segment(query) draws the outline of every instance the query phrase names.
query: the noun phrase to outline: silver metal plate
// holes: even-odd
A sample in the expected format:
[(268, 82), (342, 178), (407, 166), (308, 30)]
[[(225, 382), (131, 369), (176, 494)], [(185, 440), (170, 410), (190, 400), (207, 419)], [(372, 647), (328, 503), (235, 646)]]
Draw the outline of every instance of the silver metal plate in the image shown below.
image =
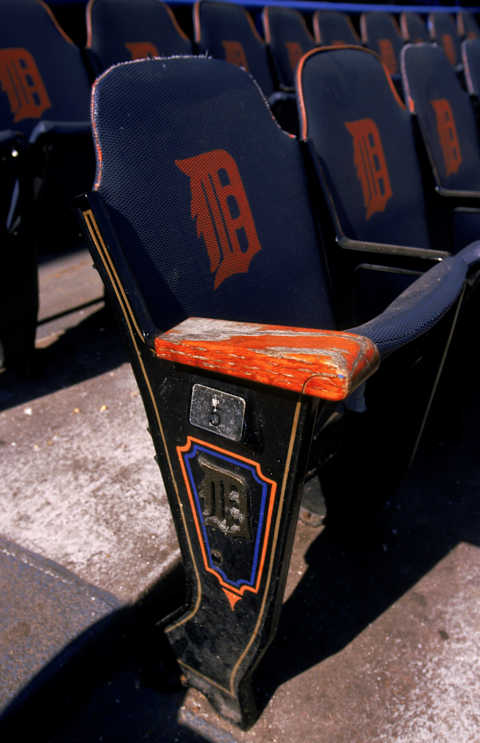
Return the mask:
[(198, 384), (193, 386), (189, 420), (191, 424), (198, 427), (215, 433), (225, 438), (238, 442), (242, 436), (246, 402), (243, 398)]

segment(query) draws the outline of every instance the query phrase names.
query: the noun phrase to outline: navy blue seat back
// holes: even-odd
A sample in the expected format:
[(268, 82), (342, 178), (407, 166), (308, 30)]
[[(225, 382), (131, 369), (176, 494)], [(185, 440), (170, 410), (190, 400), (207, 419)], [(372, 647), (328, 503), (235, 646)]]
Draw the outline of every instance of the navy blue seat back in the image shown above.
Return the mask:
[(480, 28), (472, 12), (462, 10), (457, 12), (457, 32), (460, 39), (474, 39), (480, 37)]
[(418, 13), (410, 11), (403, 11), (400, 16), (400, 28), (403, 39), (411, 43), (429, 42), (429, 35), (425, 24), (421, 17)]
[(360, 45), (361, 43), (349, 17), (344, 13), (337, 11), (316, 10), (313, 16), (313, 25), (314, 35), (317, 42), (322, 45), (342, 45), (347, 44)]
[(399, 55), (403, 45), (403, 41), (398, 27), (393, 17), (389, 13), (381, 11), (370, 11), (362, 13), (360, 21), (361, 34), (363, 43), (378, 54), (391, 75), (397, 75), (399, 72)]
[(97, 150), (97, 191), (105, 204), (111, 224), (155, 325), (162, 330), (190, 316), (196, 316), (331, 328), (333, 322), (299, 143), (278, 127), (258, 87), (246, 72), (231, 64), (204, 57), (141, 60), (115, 66), (98, 79), (94, 89), (93, 119)]
[(305, 20), (298, 10), (276, 6), (269, 6), (263, 10), (263, 22), (265, 38), (270, 48), (277, 72), (277, 76), (281, 85), (290, 88), (294, 86), (294, 77), (298, 62), (302, 56), (316, 46), (315, 42), (309, 32)]
[(442, 47), (450, 63), (455, 67), (461, 63), (460, 44), (456, 29), (455, 24), (451, 16), (447, 13), (437, 11), (429, 13), (428, 20), (428, 27), (431, 39)]
[(302, 136), (311, 141), (321, 161), (339, 220), (345, 236), (354, 239), (429, 248), (429, 241), (421, 178), (415, 151), (410, 116), (400, 99), (385, 68), (374, 53), (360, 47), (339, 47), (312, 51), (302, 59), (297, 77), (300, 112), (302, 119)]
[(463, 90), (452, 66), (439, 46), (430, 44), (406, 45), (402, 53), (402, 77), (406, 94), (411, 110), (415, 111), (439, 184), (446, 188), (465, 190), (480, 190), (480, 162), (478, 138), (473, 110), (467, 93)]
[(57, 24), (50, 9), (42, 3), (35, 0), (2, 0), (0, 7), (0, 83), (2, 93), (0, 97), (0, 128), (21, 130), (27, 137), (40, 119), (60, 122), (88, 120), (90, 89), (88, 78), (79, 50)]
[(480, 39), (468, 39), (462, 42), (461, 48), (462, 60), (467, 88), (468, 92), (472, 95), (480, 97)]
[(93, 53), (99, 72), (118, 62), (150, 56), (170, 56), (176, 54), (191, 54), (192, 50), (191, 42), (180, 28), (171, 9), (160, 0), (89, 0), (86, 11), (87, 37), (87, 48)]
[(217, 2), (213, 0), (200, 0), (194, 4), (194, 18), (195, 40), (199, 49), (205, 53), (218, 59), (222, 59), (247, 69), (259, 84), (266, 96), (270, 96), (273, 92), (275, 86), (269, 63), (266, 45), (259, 35), (250, 15), (242, 6), (226, 2)]

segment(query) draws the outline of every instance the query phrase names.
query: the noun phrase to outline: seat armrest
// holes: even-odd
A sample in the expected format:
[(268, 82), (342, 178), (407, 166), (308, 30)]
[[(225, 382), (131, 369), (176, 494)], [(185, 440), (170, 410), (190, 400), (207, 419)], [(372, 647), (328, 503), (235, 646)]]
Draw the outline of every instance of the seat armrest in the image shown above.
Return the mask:
[(30, 143), (35, 143), (40, 137), (49, 136), (67, 136), (78, 135), (82, 136), (91, 135), (91, 125), (89, 121), (54, 121), (42, 120), (34, 128), (29, 139)]
[(346, 398), (375, 371), (379, 363), (379, 355), (375, 344), (368, 339), (351, 333), (236, 322), (212, 319), (190, 318), (157, 338), (154, 343), (156, 356), (163, 359), (227, 375), (293, 391), (327, 400), (338, 401)]
[(369, 242), (349, 238), (345, 236), (341, 236), (337, 238), (337, 242), (340, 247), (346, 250), (356, 251), (374, 254), (399, 256), (418, 259), (424, 259), (436, 262), (448, 257), (450, 253), (446, 251), (400, 245)]
[(449, 189), (443, 187), (437, 184), (435, 188), (436, 193), (441, 197), (451, 200), (453, 202), (452, 206), (470, 206), (480, 208), (480, 191)]

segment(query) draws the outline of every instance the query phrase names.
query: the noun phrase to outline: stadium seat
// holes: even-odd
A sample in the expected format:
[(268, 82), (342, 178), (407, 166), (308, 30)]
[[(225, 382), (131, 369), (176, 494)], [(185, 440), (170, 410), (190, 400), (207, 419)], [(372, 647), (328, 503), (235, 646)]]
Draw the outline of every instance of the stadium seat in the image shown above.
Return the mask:
[[(250, 676), (274, 634), (282, 598), (301, 491), (313, 432), (317, 435), (316, 456), (333, 413), (349, 408), (361, 429), (340, 471), (353, 477), (348, 508), (338, 479), (336, 497), (344, 523), (367, 506), (383, 463), (377, 448), (378, 439), (391, 441), (385, 426), (364, 427), (381, 409), (400, 443), (396, 410), (416, 391), (407, 371), (417, 374), (408, 350), (425, 341), (451, 314), (461, 294), (469, 268), (480, 256), (480, 243), (434, 266), (378, 317), (348, 332), (335, 331), (330, 285), (312, 206), (301, 144), (278, 128), (257, 85), (240, 68), (205, 56), (134, 61), (114, 66), (95, 83), (92, 109), (98, 168), (95, 189), (79, 203), (95, 263), (120, 313), (181, 544), (188, 589), (188, 605), (168, 618), (165, 630), (186, 682), (206, 694), (220, 713), (246, 728), (256, 716)], [(389, 380), (378, 405), (372, 391), (381, 378)], [(382, 358), (380, 372), (368, 380)], [(377, 431), (375, 443), (365, 431)]]
[(98, 74), (113, 64), (123, 61), (150, 56), (169, 56), (175, 54), (192, 54), (192, 44), (179, 26), (173, 13), (169, 6), (159, 0), (137, 0), (133, 3), (129, 0), (89, 0), (86, 10), (87, 40), (86, 48), (94, 71)]
[(403, 42), (399, 29), (392, 15), (382, 11), (369, 11), (361, 14), (360, 22), (361, 34), (363, 43), (378, 54), (391, 75), (396, 77), (399, 73), (399, 57)]
[(242, 67), (248, 71), (254, 77), (267, 97), (271, 96), (275, 89), (275, 82), (269, 62), (267, 47), (257, 31), (250, 15), (246, 9), (233, 3), (221, 2), (214, 0), (197, 0), (194, 6), (194, 19), (195, 41), (200, 51), (218, 59), (222, 59)]
[(291, 8), (276, 6), (267, 6), (262, 13), (265, 39), (271, 52), (273, 60), (277, 73), (277, 78), (281, 87), (294, 89), (294, 77), (298, 62), (303, 55), (317, 45), (309, 32), (305, 20), (299, 11)]
[(460, 40), (457, 35), (455, 24), (451, 16), (447, 13), (439, 11), (435, 11), (430, 13), (428, 17), (428, 27), (431, 39), (441, 46), (451, 64), (459, 71), (461, 67)]
[(419, 14), (411, 11), (403, 11), (400, 16), (400, 27), (402, 36), (405, 42), (414, 43), (427, 42), (430, 40), (426, 26)]
[(462, 62), (464, 71), (466, 86), (469, 94), (478, 100), (480, 96), (480, 39), (468, 39), (463, 41), (461, 46)]
[(350, 19), (346, 14), (336, 11), (316, 10), (313, 16), (313, 26), (315, 38), (318, 44), (325, 45), (341, 45), (346, 44), (361, 45), (361, 42), (354, 28)]
[[(76, 216), (71, 206), (73, 197), (87, 188), (93, 182), (94, 159), (89, 120), (90, 87), (80, 52), (57, 24), (50, 9), (44, 4), (35, 0), (2, 0), (0, 7), (0, 70), (2, 93), (0, 97), (0, 128), (17, 131), (28, 141), (28, 148), (22, 159), (22, 170), (8, 211), (7, 224), (9, 239), (14, 241), (23, 256), (23, 266), (9, 280), (10, 293), (23, 286), (18, 296), (31, 296), (32, 307), (27, 314), (31, 320), (36, 314), (37, 298), (36, 251), (47, 253), (78, 244), (79, 234)], [(28, 356), (31, 351), (34, 328), (25, 328), (25, 336), (31, 339), (29, 343), (18, 346), (17, 327), (11, 321), (6, 357)]]
[(474, 39), (480, 37), (480, 29), (473, 13), (468, 11), (463, 10), (457, 12), (457, 33), (460, 39)]
[(455, 237), (457, 248), (463, 246), (480, 233), (480, 213), (472, 212), (472, 207), (480, 207), (480, 151), (475, 117), (468, 93), (464, 91), (452, 67), (441, 48), (436, 45), (423, 44), (419, 45), (407, 45), (402, 52), (401, 68), (404, 87), (411, 112), (415, 114), (428, 156), (437, 192), (440, 196), (447, 197), (453, 205), (468, 207), (467, 213), (456, 211)]

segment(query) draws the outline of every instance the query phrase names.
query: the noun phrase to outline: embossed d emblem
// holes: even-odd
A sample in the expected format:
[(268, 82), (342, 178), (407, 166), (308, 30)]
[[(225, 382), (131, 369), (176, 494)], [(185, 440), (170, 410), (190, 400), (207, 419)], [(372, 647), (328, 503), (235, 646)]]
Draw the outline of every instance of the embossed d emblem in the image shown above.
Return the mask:
[(45, 86), (35, 61), (30, 52), (23, 48), (9, 48), (0, 50), (0, 83), (3, 90), (7, 95), (11, 112), (15, 123), (27, 118), (39, 119), (44, 111), (52, 106)]
[(261, 248), (249, 203), (236, 162), (227, 151), (219, 149), (204, 153), (191, 158), (175, 161), (175, 165), (190, 178), (191, 196), (191, 215), (197, 224), (197, 236), (202, 236), (208, 253), (211, 273), (214, 273), (214, 289), (218, 288), (224, 280), (235, 274), (248, 272), (252, 258)]
[(449, 102), (446, 98), (432, 100), (431, 103), (436, 117), (437, 131), (444, 161), (446, 176), (457, 173), (462, 162), (462, 156), (453, 112)]
[(368, 221), (374, 213), (384, 211), (387, 203), (392, 195), (392, 189), (384, 152), (378, 128), (373, 119), (366, 118), (357, 121), (345, 122), (345, 126), (352, 136), (354, 145), (354, 162), (358, 178), (361, 185), (365, 209), (365, 217)]
[(257, 593), (260, 587), (271, 526), (276, 490), (276, 483), (263, 475), (258, 463), (189, 436), (185, 445), (177, 448), (205, 570), (216, 577), (233, 610), (240, 599), (248, 592)]

